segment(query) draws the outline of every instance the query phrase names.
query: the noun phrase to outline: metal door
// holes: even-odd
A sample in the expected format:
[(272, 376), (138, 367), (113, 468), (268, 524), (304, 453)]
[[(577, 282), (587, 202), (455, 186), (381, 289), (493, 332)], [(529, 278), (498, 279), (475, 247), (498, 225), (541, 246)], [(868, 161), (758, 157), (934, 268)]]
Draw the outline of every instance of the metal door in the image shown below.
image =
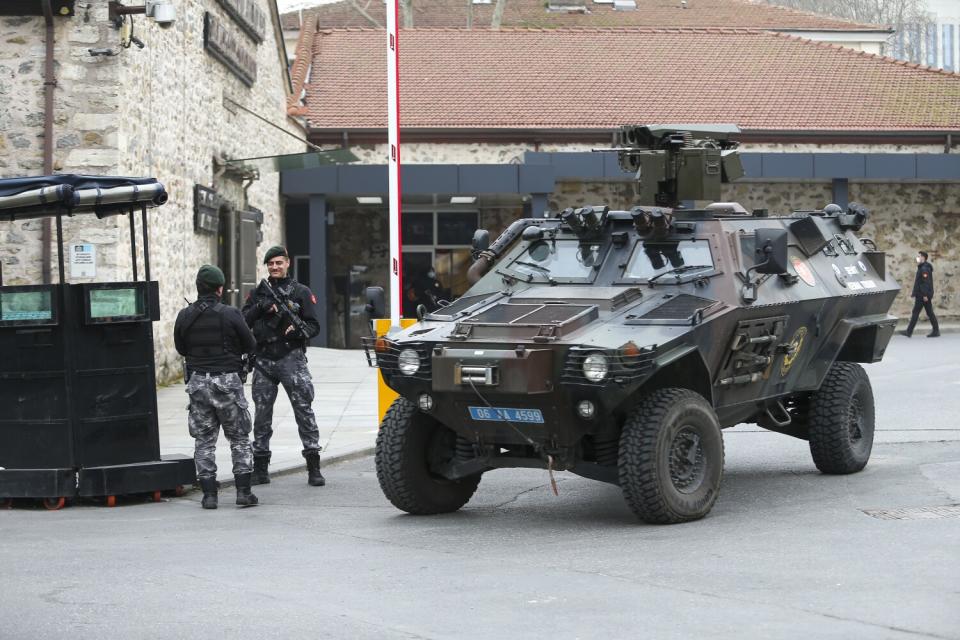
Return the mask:
[(257, 249), (261, 239), (261, 226), (264, 214), (255, 210), (245, 211), (226, 206), (221, 209), (221, 229), (219, 258), (221, 267), (224, 272), (226, 281), (224, 289), (223, 302), (238, 307), (242, 306), (248, 292), (258, 284), (257, 269), (258, 262)]
[(247, 293), (258, 285), (257, 269), (258, 261), (256, 254), (262, 214), (254, 211), (239, 211), (238, 215), (237, 262), (237, 286), (239, 303), (246, 299)]

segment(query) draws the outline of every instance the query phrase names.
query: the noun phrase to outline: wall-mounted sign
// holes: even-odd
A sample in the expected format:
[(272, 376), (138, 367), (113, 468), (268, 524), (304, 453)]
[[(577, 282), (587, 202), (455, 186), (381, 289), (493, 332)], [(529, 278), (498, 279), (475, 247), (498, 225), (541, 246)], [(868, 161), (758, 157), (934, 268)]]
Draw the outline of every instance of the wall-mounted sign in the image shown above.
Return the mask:
[(216, 191), (200, 185), (195, 185), (194, 190), (194, 213), (195, 211), (194, 224), (195, 232), (202, 233), (215, 234), (219, 232), (219, 217), (220, 199)]
[(69, 256), (70, 272), (71, 278), (96, 278), (96, 252), (95, 245), (91, 244), (78, 244), (70, 244)]
[(218, 0), (218, 2), (246, 33), (258, 44), (264, 40), (267, 19), (265, 14), (257, 5), (257, 0)]
[(256, 80), (257, 73), (256, 54), (256, 48), (248, 43), (235, 36), (221, 21), (207, 11), (204, 17), (204, 46), (211, 55), (230, 69), (246, 86), (252, 86)]

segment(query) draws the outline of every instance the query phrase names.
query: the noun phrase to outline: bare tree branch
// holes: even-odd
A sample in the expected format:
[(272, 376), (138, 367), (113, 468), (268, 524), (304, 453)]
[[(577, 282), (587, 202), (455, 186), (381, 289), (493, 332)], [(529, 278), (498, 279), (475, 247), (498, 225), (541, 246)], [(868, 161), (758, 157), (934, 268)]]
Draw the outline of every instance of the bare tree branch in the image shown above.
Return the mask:
[(356, 0), (349, 0), (351, 7), (355, 9), (358, 13), (378, 28), (384, 28), (382, 24), (381, 24), (364, 9), (365, 8), (360, 7)]
[(927, 11), (926, 0), (767, 0), (768, 3), (833, 17), (862, 24), (872, 24), (892, 27), (901, 37), (894, 36), (889, 39), (884, 47), (885, 53), (893, 44), (895, 39), (902, 48), (902, 55), (907, 59), (920, 62), (923, 57), (923, 43), (928, 27), (934, 23), (934, 16)]
[(895, 28), (908, 24), (924, 24), (932, 22), (932, 17), (928, 12), (925, 0), (767, 0), (772, 4), (839, 18), (865, 24), (889, 25)]
[(497, 30), (500, 28), (502, 20), (505, 2), (505, 0), (497, 0), (494, 10), (491, 23), (491, 29)]

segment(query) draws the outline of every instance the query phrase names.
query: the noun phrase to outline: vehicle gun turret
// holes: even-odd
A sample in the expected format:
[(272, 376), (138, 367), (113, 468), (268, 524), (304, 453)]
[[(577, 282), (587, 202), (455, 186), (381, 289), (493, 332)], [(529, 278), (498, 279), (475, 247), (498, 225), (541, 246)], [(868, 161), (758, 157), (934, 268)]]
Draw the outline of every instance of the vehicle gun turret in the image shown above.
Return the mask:
[(733, 181), (743, 176), (743, 170), (736, 150), (739, 144), (733, 137), (741, 132), (737, 125), (623, 125), (616, 133), (616, 147), (597, 151), (616, 151), (621, 169), (635, 174), (638, 185), (637, 204), (681, 208), (689, 201), (721, 201), (721, 183)]

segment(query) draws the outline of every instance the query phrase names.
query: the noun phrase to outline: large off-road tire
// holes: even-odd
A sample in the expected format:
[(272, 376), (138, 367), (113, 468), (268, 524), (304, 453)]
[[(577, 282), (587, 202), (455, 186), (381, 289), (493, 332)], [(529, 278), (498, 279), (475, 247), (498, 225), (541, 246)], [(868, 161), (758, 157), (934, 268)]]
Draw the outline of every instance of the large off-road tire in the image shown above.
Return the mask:
[(375, 458), (377, 475), (382, 491), (394, 506), (411, 514), (424, 515), (455, 512), (469, 501), (480, 482), (481, 474), (457, 480), (450, 480), (431, 472), (428, 460), (437, 463), (445, 462), (454, 457), (456, 437), (454, 432), (417, 408), (412, 402), (402, 397), (395, 400), (387, 412), (381, 425), (376, 442)]
[(856, 363), (836, 362), (830, 368), (820, 388), (811, 395), (808, 409), (809, 445), (815, 465), (821, 472), (831, 474), (848, 474), (860, 471), (865, 467), (871, 454), (874, 435), (875, 406), (870, 381), (864, 369)]
[(654, 391), (640, 402), (627, 416), (621, 433), (618, 464), (619, 482), (626, 501), (634, 513), (646, 523), (665, 524), (685, 522), (702, 518), (711, 510), (718, 496), (723, 473), (724, 457), (723, 438), (717, 417), (711, 405), (700, 395), (687, 389), (668, 388)]

